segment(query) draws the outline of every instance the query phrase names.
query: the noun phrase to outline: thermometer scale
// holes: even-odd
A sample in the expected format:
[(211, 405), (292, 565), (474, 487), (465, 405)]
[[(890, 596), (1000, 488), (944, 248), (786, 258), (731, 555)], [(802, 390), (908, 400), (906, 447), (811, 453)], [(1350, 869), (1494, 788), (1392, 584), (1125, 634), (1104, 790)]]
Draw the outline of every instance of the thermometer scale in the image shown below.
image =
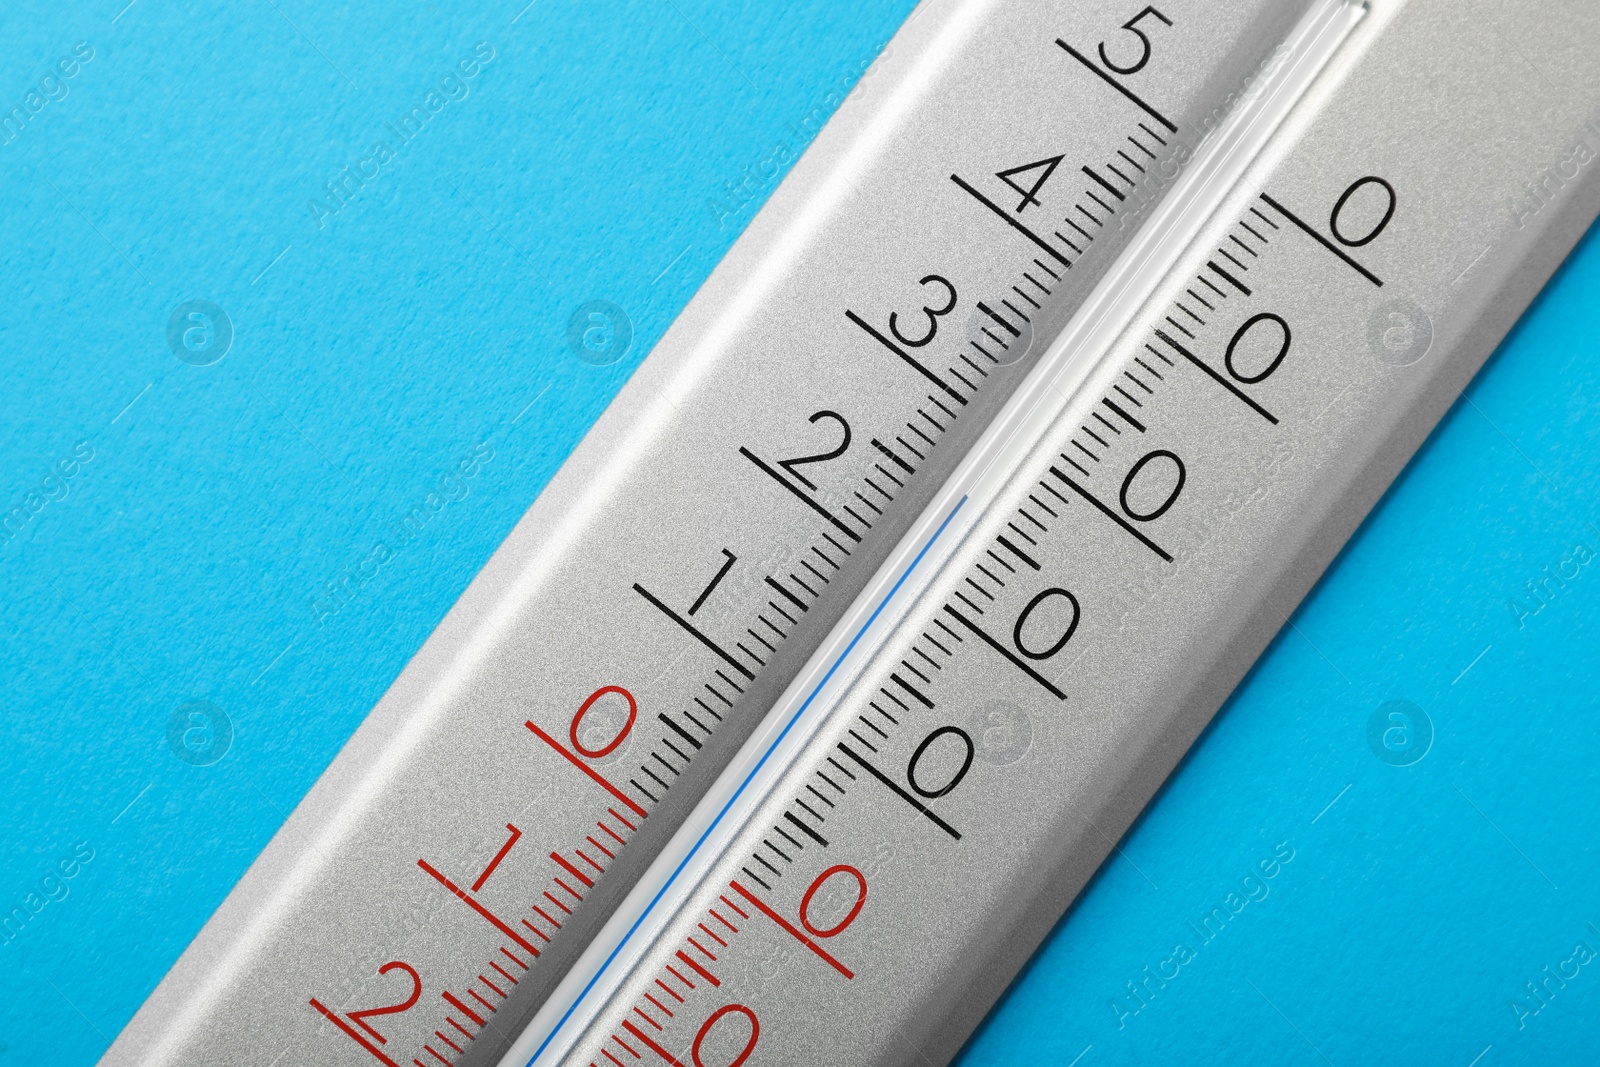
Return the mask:
[(1180, 0), (1179, 5), (1065, 5), (1034, 0), (959, 0), (920, 7), (872, 70), (108, 1052), (104, 1063), (422, 1064), (495, 1062), (810, 656), (1056, 333), (1142, 231), (1139, 224), (1179, 184), (1193, 151), (1271, 71), (1307, 0)]
[[(1442, 0), (1374, 3), (1272, 136), (1256, 147), (1241, 130), (1239, 155), (1254, 157), (1226, 194), (1197, 204), (1198, 232), (1131, 315), (1074, 320), (873, 581), (856, 610), (796, 682), (502, 1064), (933, 1064), (950, 1060), (1337, 551), (1597, 213), (1600, 79), (1585, 56), (1600, 40), (1600, 14), (1574, 3), (1464, 11)], [(1166, 227), (1185, 234), (1180, 204)]]

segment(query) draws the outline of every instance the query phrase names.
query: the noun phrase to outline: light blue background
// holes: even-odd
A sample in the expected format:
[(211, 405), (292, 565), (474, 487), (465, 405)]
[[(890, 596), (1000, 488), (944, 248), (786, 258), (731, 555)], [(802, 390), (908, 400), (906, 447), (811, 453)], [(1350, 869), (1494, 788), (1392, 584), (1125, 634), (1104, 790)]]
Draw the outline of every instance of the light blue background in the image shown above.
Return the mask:
[[(94, 454), (0, 552), (0, 693), (0, 912), (18, 905), (76, 845), (94, 855), (0, 953), (0, 1063), (87, 1065), (106, 1047), (772, 189), (770, 161), (798, 153), (812, 109), (830, 110), (909, 10), (910, 2), (733, 4), (694, 0), (319, 4), (303, 0), (238, 0), (215, 10), (174, 0), (12, 1), (0, 15), (0, 112), (10, 111), (80, 41), (95, 55), (0, 153), (0, 515), (21, 504), (80, 442)], [(967, 1064), (1102, 1062), (1435, 1062), (1570, 1060), (1600, 1015), (1600, 965), (1585, 967), (1519, 1031), (1510, 1000), (1584, 940), (1600, 950), (1595, 843), (1595, 568), (1587, 565), (1521, 627), (1508, 602), (1580, 542), (1600, 550), (1595, 516), (1600, 248), (1591, 240), (1446, 424), (1257, 670), (969, 1051)], [(1252, 904), (1119, 1029), (1112, 1001), (1282, 840), (1296, 853)], [(495, 57), (334, 215), (308, 206), (413, 107), (482, 41)], [(317, 600), (482, 445), (494, 455), (336, 614)], [(1421, 705), (1438, 733), (1427, 757), (1405, 769), (1380, 763), (1366, 743), (1367, 716), (1391, 698)], [(226, 358), (206, 368), (180, 363), (166, 348), (168, 314), (192, 298), (224, 307), (236, 333)], [(600, 369), (574, 359), (564, 340), (569, 314), (595, 298), (624, 307), (635, 334), (623, 361)], [(194, 700), (212, 701), (232, 719), (232, 748), (210, 767), (181, 763), (167, 746), (169, 716)]]

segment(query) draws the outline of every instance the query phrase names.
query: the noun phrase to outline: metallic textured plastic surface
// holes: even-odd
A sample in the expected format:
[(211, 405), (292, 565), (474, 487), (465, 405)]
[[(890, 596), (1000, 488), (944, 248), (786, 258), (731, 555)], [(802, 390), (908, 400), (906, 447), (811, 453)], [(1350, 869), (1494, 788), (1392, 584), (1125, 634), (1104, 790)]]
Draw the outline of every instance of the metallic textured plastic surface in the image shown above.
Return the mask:
[[(832, 625), (1175, 176), (1195, 144), (1255, 77), (1306, 3), (1190, 3), (1165, 26), (1150, 22), (1151, 56), (1136, 74), (1115, 78), (1097, 66), (1095, 44), (1108, 41), (1108, 62), (1130, 67), (1140, 54), (1123, 13), (1020, 1), (924, 4), (873, 70), (122, 1035), (103, 1063), (270, 1063), (479, 1062), (500, 1052)], [(1003, 180), (997, 172), (1060, 155), (1062, 171), (1036, 191), (1038, 212), (1077, 220), (1059, 236), (1019, 230), (1011, 204), (1040, 171)], [(945, 299), (936, 274), (960, 294), (953, 314), (925, 317)], [(794, 462), (837, 447), (848, 424), (850, 447), (834, 461)], [(600, 754), (633, 708), (633, 728), (616, 748)], [(938, 344), (915, 347), (928, 322), (943, 328)], [(350, 1014), (408, 1000), (404, 1011)]]
[[(596, 994), (538, 1063), (630, 1062), (630, 1048), (663, 1063), (782, 1063), (921, 1064), (946, 1062), (1094, 871), (1326, 565), (1599, 210), (1596, 159), (1600, 14), (1577, 1), (1518, 5), (1380, 1), (1111, 350), (1065, 368), (1022, 462), (1005, 466), (997, 489), (983, 472), (957, 472), (899, 557), (927, 548), (925, 568), (854, 649), (667, 894), (673, 917), (616, 958), (625, 978)], [(792, 692), (774, 714), (797, 714)]]

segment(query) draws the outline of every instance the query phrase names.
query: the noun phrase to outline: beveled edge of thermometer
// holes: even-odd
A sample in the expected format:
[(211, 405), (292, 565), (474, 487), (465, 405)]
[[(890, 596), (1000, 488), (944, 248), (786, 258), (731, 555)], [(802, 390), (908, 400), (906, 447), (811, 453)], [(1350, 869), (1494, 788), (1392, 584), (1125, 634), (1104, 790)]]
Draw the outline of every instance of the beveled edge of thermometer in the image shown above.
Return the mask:
[[(682, 875), (698, 857), (714, 855), (825, 718), (823, 711), (805, 716), (814, 707), (829, 708), (917, 601), (915, 586), (891, 605), (937, 543), (943, 541), (940, 558), (954, 551), (1012, 467), (1028, 454), (1071, 397), (1073, 385), (1091, 373), (1177, 257), (1196, 237), (1226, 192), (1237, 185), (1280, 124), (1368, 9), (1367, 0), (1326, 0), (1307, 14), (1278, 51), (1287, 58), (1201, 143), (1187, 171), (1148, 219), (963, 462), (769, 714), (502, 1059), (500, 1067), (523, 1067), (564, 1055), (626, 977), (626, 969), (613, 967), (629, 944), (649, 944), (695, 885)], [(965, 508), (975, 496), (981, 506)]]

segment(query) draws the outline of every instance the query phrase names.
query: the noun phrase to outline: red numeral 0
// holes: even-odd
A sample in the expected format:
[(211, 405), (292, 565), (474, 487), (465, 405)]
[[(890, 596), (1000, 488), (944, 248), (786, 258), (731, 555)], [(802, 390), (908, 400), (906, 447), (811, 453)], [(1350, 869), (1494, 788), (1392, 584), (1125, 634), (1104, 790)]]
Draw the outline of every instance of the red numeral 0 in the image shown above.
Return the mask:
[(696, 1035), (691, 1049), (693, 1064), (697, 1067), (707, 1067), (701, 1057), (701, 1045), (715, 1024), (728, 1014), (737, 1012), (747, 1018), (751, 1027), (751, 1032), (744, 1047), (726, 1067), (741, 1067), (746, 1061), (757, 1044), (760, 1029), (758, 1019), (752, 1010), (740, 1004), (728, 1004), (714, 1012), (702, 1025)]
[[(609, 685), (597, 690), (585, 700), (573, 718), (569, 730), (569, 737), (574, 749), (580, 754), (591, 759), (601, 758), (616, 750), (627, 737), (634, 725), (637, 717), (637, 703), (632, 694), (622, 686)], [(592, 750), (584, 746), (579, 737), (579, 732), (585, 717), (595, 703), (605, 696), (612, 693), (621, 695), (627, 702), (629, 710), (626, 722), (611, 741), (598, 749)]]
[[(863, 907), (867, 894), (867, 885), (863, 874), (852, 866), (840, 864), (829, 868), (820, 874), (811, 884), (803, 896), (799, 909), (799, 915), (803, 926), (813, 935), (823, 938), (830, 938), (841, 932), (853, 922)], [(820, 929), (809, 919), (809, 910), (813, 897), (832, 876), (839, 873), (847, 874), (857, 882), (857, 895), (852, 907), (844, 918), (830, 928)]]

